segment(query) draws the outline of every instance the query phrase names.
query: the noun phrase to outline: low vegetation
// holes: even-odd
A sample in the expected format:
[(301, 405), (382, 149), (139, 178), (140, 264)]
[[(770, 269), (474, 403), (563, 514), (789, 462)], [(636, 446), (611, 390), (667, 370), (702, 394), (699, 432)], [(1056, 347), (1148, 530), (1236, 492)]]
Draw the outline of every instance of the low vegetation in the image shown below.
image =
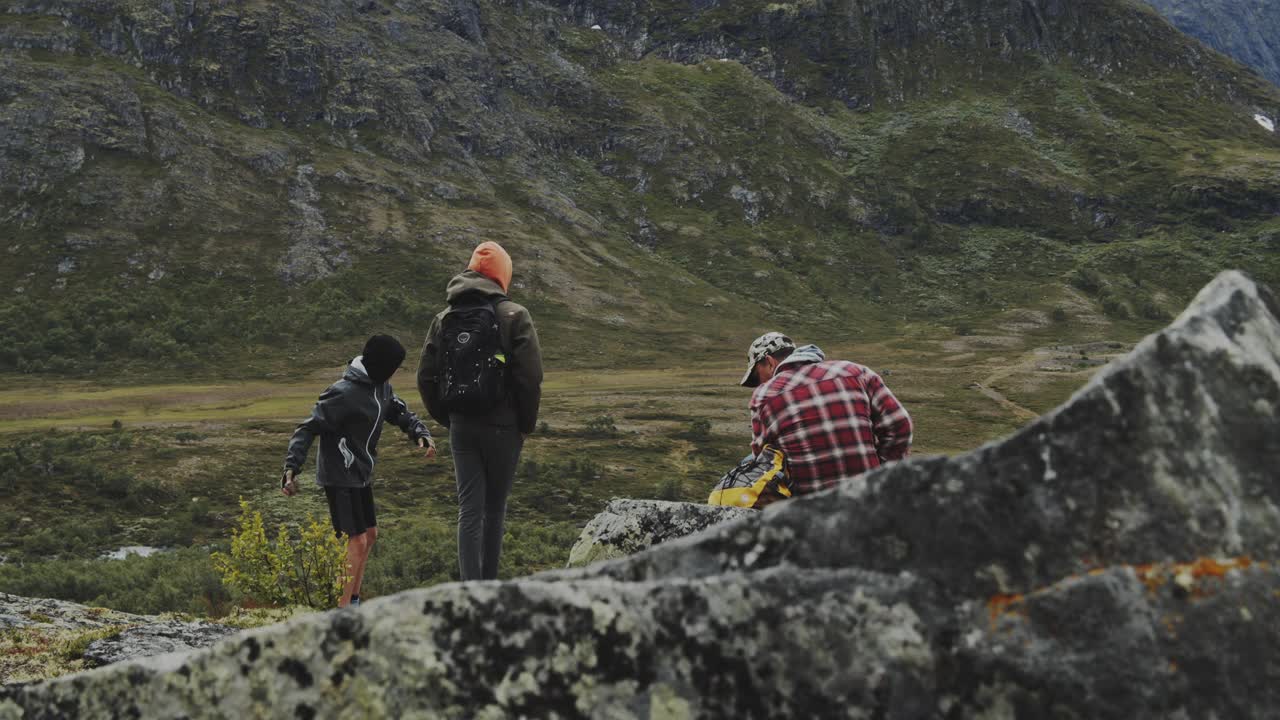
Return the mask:
[(238, 527), (232, 529), (229, 552), (215, 552), (211, 559), (226, 585), (242, 599), (259, 605), (296, 606), (322, 609), (336, 607), (344, 586), (350, 576), (346, 564), (346, 545), (335, 536), (330, 525), (310, 516), (296, 529), (283, 524), (278, 528), (274, 541), (269, 540), (261, 512), (253, 510), (247, 501), (241, 500)]
[[(91, 393), (78, 384), (44, 386), (39, 407), (29, 404), (25, 390), (0, 393), (0, 521), (0, 591), (36, 597), (54, 597), (144, 614), (171, 612), (223, 618), (238, 608), (291, 604), (299, 598), (268, 592), (265, 582), (227, 581), (213, 558), (234, 557), (233, 537), (244, 537), (244, 518), (262, 518), (256, 544), (279, 547), (281, 531), (299, 539), (299, 527), (330, 538), (323, 495), (304, 477), (302, 495), (286, 499), (278, 491), (278, 471), (293, 423), (283, 418), (304, 416), (323, 381), (254, 388), (243, 402), (241, 386), (127, 388)], [(511, 495), (501, 577), (515, 577), (562, 566), (582, 526), (615, 496), (704, 502), (713, 482), (747, 452), (747, 391), (735, 385), (741, 370), (734, 361), (678, 370), (623, 370), (595, 373), (553, 371), (547, 379), (542, 426), (528, 441)], [(845, 346), (823, 343), (831, 356), (852, 358), (880, 370), (917, 420), (916, 452), (958, 452), (1016, 429), (1027, 413), (1045, 411), (1068, 396), (1096, 367), (1136, 337), (1136, 328), (1103, 320), (1078, 300), (1063, 306), (1069, 321), (1031, 321), (1016, 312), (975, 322), (972, 334)], [(428, 464), (392, 430), (384, 436), (376, 487), (381, 534), (366, 571), (365, 595), (374, 596), (457, 579), (455, 523), (457, 508), (447, 436), (440, 437), (440, 458)], [(105, 561), (102, 554), (131, 544), (161, 548), (156, 555)], [(1012, 406), (1001, 405), (971, 388), (976, 383), (1000, 393)], [(1102, 332), (1123, 342), (1071, 344)], [(172, 397), (183, 397), (181, 415), (169, 415)], [(32, 431), (37, 423), (55, 424), (59, 429)], [(329, 601), (313, 598), (300, 602), (322, 606)], [(280, 578), (277, 563), (267, 576)], [(217, 421), (192, 421), (203, 414)]]

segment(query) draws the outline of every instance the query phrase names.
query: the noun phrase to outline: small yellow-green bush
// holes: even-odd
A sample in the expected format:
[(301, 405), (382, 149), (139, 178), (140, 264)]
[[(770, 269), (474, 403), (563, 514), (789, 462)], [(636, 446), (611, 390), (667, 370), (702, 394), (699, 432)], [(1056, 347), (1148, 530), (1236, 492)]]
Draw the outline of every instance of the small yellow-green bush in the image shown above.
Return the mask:
[(238, 528), (233, 529), (230, 553), (213, 553), (213, 561), (225, 584), (253, 602), (263, 605), (323, 608), (336, 606), (348, 577), (345, 544), (336, 538), (329, 526), (310, 515), (294, 532), (287, 526), (280, 527), (273, 542), (268, 539), (261, 512), (252, 510), (248, 502), (242, 499)]

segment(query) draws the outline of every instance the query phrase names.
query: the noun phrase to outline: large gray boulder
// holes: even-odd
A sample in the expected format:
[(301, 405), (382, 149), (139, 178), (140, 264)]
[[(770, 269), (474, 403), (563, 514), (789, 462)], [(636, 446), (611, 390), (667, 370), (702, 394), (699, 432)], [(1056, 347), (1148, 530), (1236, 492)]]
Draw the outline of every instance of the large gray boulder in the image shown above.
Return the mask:
[(614, 499), (609, 502), (604, 510), (587, 523), (570, 553), (568, 563), (570, 567), (584, 566), (598, 561), (628, 556), (667, 540), (694, 534), (715, 524), (750, 514), (752, 510), (742, 508), (653, 500)]
[(0, 689), (0, 717), (568, 717), (1131, 718), (1272, 716), (1280, 695), (1270, 670), (1280, 663), (1280, 572), (1264, 562), (1278, 557), (1280, 441), (1280, 313), (1272, 296), (1239, 273), (1226, 273), (1205, 289), (1181, 318), (1098, 375), (1066, 404), (1008, 439), (959, 458), (919, 460), (891, 466), (826, 493), (793, 500), (621, 559), (510, 582), (455, 584), (383, 598), (357, 610), (314, 615), (226, 640), (209, 650), (143, 659), (37, 685)]

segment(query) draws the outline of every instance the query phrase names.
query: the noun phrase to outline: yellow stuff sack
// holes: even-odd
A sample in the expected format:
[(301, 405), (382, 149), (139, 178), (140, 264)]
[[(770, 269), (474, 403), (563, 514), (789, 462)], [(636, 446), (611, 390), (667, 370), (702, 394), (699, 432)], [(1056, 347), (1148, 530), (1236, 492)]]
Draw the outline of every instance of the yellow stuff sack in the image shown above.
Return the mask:
[(719, 480), (710, 495), (708, 503), (712, 505), (733, 506), (760, 509), (774, 502), (791, 497), (785, 473), (785, 459), (781, 451), (766, 445), (758, 455), (748, 456)]

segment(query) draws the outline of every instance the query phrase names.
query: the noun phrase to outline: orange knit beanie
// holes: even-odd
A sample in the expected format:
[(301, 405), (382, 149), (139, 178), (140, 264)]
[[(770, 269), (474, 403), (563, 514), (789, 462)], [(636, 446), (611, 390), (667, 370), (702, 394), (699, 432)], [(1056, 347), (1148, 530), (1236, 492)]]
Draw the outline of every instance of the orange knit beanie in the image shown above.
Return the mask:
[(508, 291), (511, 282), (513, 270), (511, 257), (497, 242), (487, 241), (477, 246), (469, 262), (468, 269), (475, 271), (495, 281), (501, 288), (504, 293)]

